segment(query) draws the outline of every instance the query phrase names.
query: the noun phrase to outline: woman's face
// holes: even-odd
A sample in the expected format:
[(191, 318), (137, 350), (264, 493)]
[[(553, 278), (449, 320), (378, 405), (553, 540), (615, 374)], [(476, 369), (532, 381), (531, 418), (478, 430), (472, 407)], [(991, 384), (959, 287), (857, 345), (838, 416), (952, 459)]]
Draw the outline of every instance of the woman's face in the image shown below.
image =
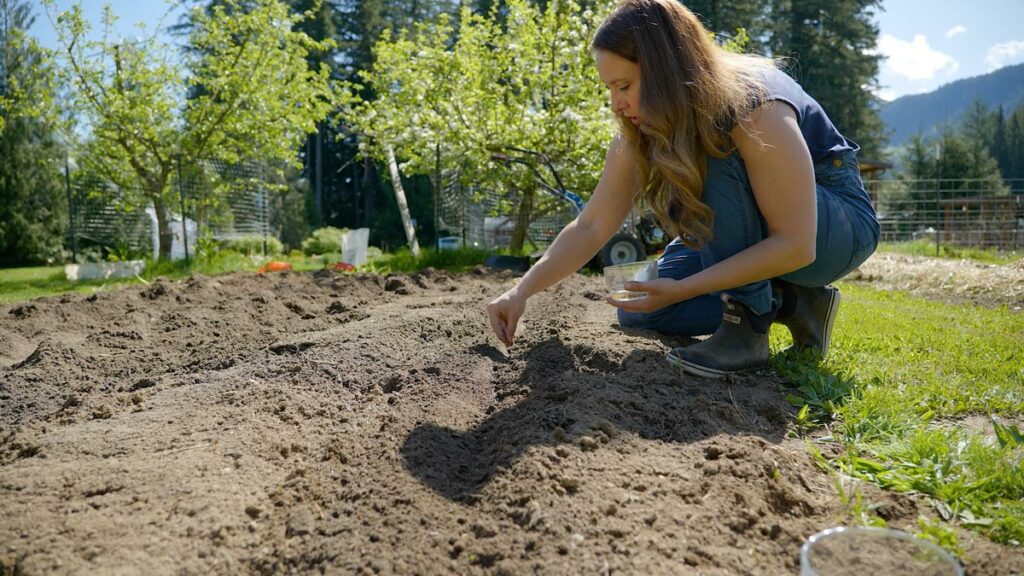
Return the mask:
[(611, 107), (614, 113), (627, 119), (637, 126), (643, 121), (639, 105), (640, 71), (639, 65), (606, 50), (596, 49), (594, 53), (596, 63), (600, 79), (610, 91)]

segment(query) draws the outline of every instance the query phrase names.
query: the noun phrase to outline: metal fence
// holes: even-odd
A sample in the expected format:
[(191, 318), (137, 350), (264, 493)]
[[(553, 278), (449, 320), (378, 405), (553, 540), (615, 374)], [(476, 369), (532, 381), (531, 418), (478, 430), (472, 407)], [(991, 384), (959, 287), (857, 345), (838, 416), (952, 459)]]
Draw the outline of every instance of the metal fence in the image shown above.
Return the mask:
[[(460, 183), (459, 174), (452, 170), (441, 173), (441, 184), (437, 189), (435, 200), (435, 228), (439, 237), (448, 236), (459, 237), (464, 246), (491, 250), (507, 248), (510, 244), (517, 217), (516, 213), (521, 197), (517, 194), (478, 190)], [(534, 217), (526, 231), (526, 248), (538, 249), (546, 247), (575, 216), (576, 212), (568, 201), (553, 196), (539, 187), (534, 196)]]
[[(877, 210), (883, 242), (929, 241), (938, 247), (943, 245), (1009, 251), (1024, 249), (1024, 179), (1014, 180), (932, 179), (926, 180), (886, 179), (864, 181)], [(515, 218), (515, 199), (495, 193), (483, 193), (458, 186), (455, 175), (445, 175), (437, 200), (436, 226), (440, 235), (460, 236), (465, 245), (490, 249), (508, 246)], [(569, 205), (564, 203), (551, 213), (531, 224), (527, 236), (536, 244), (548, 244), (575, 215)]]
[(931, 179), (927, 180), (865, 180), (865, 185), (875, 204), (881, 228), (881, 241), (886, 242), (927, 241), (935, 243), (937, 251), (941, 245), (1008, 251), (1024, 249), (1024, 180)]
[[(171, 255), (177, 259), (194, 253), (197, 239), (205, 237), (220, 241), (248, 237), (269, 238), (272, 234), (269, 211), (270, 193), (277, 185), (266, 166), (253, 162), (234, 164), (212, 161), (204, 161), (180, 165), (168, 184), (169, 227), (173, 235)], [(157, 255), (158, 233), (156, 213), (150, 202), (138, 200), (145, 196), (138, 190), (123, 189), (99, 177), (78, 175), (69, 170), (66, 174), (69, 221), (67, 244), (76, 260), (88, 260), (106, 258), (112, 254), (121, 258)]]

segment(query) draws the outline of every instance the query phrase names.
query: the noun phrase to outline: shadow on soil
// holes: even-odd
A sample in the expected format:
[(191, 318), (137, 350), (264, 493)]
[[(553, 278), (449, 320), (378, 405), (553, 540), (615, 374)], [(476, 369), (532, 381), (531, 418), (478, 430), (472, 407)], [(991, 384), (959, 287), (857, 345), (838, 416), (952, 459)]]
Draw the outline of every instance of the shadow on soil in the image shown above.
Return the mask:
[(489, 359), (496, 367), (493, 382), (497, 403), (486, 410), (487, 417), (465, 432), (428, 423), (414, 427), (400, 449), (408, 470), (423, 483), (450, 500), (472, 503), (481, 489), (499, 472), (515, 465), (518, 458), (531, 447), (571, 443), (583, 451), (594, 450), (620, 436), (692, 444), (719, 434), (759, 437), (776, 444), (782, 440), (795, 411), (786, 400), (780, 377), (768, 371), (715, 381), (679, 375), (668, 366), (660, 352), (639, 349), (619, 360), (596, 348), (551, 338), (533, 346), (524, 355), (509, 359), (491, 346), (477, 345), (466, 352)]

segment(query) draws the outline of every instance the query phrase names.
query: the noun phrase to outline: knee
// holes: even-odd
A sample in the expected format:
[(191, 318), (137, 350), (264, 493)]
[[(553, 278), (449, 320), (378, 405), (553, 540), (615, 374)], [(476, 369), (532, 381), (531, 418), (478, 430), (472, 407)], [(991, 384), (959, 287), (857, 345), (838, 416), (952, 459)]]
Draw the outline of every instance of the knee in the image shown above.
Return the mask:
[(664, 309), (658, 310), (648, 313), (629, 312), (621, 309), (617, 309), (618, 322), (621, 327), (658, 330), (664, 315)]
[(684, 336), (696, 336), (713, 333), (721, 320), (721, 300), (716, 296), (706, 295), (690, 301), (673, 305), (647, 313), (626, 312), (621, 309), (616, 310), (620, 327), (653, 330), (664, 334)]

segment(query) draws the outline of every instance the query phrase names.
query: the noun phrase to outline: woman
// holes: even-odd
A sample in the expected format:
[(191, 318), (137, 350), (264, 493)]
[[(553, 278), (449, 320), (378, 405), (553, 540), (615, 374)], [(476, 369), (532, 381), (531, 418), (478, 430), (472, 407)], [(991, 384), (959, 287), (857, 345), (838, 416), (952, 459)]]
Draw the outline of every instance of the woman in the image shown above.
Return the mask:
[(626, 289), (648, 292), (647, 298), (630, 301), (607, 300), (617, 308), (620, 325), (688, 336), (714, 333), (704, 341), (668, 352), (668, 361), (686, 372), (711, 378), (765, 364), (768, 358), (768, 329), (773, 320), (790, 327), (796, 347), (826, 355), (839, 302), (839, 290), (827, 285), (864, 262), (877, 246), (878, 223), (858, 173), (857, 144), (841, 135), (818, 104), (768, 58), (728, 53), (715, 44), (693, 13), (674, 0), (626, 0), (602, 23), (592, 43), (599, 76), (610, 91), (612, 107), (621, 129), (611, 143), (600, 182), (582, 213), (560, 233), (541, 260), (511, 289), (486, 306), (493, 330), (510, 347), (528, 298), (581, 268), (619, 228), (635, 202), (642, 200), (654, 210), (665, 229), (676, 237), (658, 261), (658, 280), (627, 284)]

